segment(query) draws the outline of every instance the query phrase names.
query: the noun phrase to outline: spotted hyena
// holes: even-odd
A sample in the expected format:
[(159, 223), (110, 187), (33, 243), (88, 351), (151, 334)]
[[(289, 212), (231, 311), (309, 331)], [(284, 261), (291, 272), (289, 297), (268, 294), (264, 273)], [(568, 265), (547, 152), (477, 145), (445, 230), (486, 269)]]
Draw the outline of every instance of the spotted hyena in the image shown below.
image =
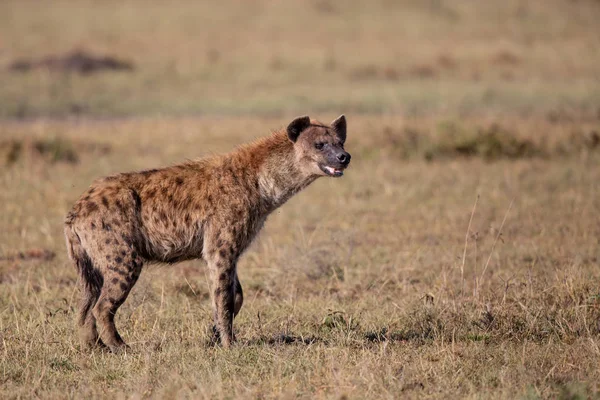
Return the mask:
[(80, 275), (83, 293), (78, 318), (80, 337), (84, 345), (105, 345), (115, 352), (126, 345), (115, 328), (115, 315), (139, 277), (145, 262), (175, 263), (184, 260), (203, 258), (209, 266), (214, 315), (214, 334), (226, 348), (234, 341), (233, 320), (242, 306), (243, 294), (236, 268), (237, 260), (262, 227), (268, 215), (320, 176), (340, 177), (350, 161), (350, 154), (343, 149), (346, 136), (346, 118), (342, 115), (327, 126), (305, 116), (294, 119), (286, 128), (246, 145), (228, 154), (201, 159), (166, 168), (114, 175), (95, 181), (74, 205), (65, 220), (65, 233), (68, 252)]

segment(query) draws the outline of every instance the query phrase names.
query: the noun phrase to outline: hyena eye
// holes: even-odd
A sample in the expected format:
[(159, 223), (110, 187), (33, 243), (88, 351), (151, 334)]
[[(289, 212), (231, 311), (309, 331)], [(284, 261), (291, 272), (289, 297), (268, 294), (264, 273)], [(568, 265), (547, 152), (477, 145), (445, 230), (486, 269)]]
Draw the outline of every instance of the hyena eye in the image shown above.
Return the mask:
[(324, 146), (324, 143), (315, 143), (315, 148), (319, 150), (322, 150)]

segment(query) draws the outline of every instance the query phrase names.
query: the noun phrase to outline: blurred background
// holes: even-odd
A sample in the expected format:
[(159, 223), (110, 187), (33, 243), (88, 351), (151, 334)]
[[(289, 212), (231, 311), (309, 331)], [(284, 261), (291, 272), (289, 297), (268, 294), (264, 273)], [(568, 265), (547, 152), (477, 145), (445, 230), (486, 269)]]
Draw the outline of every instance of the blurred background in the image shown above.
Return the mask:
[(96, 116), (238, 114), (273, 115), (344, 110), (348, 113), (390, 113), (412, 115), (439, 113), (467, 114), (530, 113), (569, 110), (598, 114), (600, 67), (600, 3), (595, 0), (499, 1), (387, 0), (338, 2), (330, 0), (286, 1), (134, 1), (65, 1), (3, 0), (0, 5), (0, 117), (11, 118), (80, 115)]

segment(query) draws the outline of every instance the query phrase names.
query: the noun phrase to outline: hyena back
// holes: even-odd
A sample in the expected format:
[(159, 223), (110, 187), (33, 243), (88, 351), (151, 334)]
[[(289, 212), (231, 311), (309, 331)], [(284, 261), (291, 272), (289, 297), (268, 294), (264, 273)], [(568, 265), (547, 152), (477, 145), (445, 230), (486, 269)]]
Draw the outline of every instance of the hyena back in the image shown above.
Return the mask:
[(237, 260), (262, 227), (268, 215), (292, 196), (321, 176), (340, 177), (350, 161), (350, 156), (343, 148), (346, 137), (346, 121), (343, 114), (328, 127), (306, 116), (294, 119), (286, 128), (229, 153), (165, 168), (116, 175), (96, 180), (75, 204), (65, 219), (65, 233), (68, 252), (80, 275), (83, 291), (78, 318), (80, 337), (84, 345), (105, 345), (115, 352), (126, 345), (115, 328), (115, 314), (138, 279), (144, 262), (174, 262), (203, 258), (209, 266), (214, 315), (214, 332), (225, 348), (234, 341), (233, 322), (243, 303), (243, 294), (236, 268)]

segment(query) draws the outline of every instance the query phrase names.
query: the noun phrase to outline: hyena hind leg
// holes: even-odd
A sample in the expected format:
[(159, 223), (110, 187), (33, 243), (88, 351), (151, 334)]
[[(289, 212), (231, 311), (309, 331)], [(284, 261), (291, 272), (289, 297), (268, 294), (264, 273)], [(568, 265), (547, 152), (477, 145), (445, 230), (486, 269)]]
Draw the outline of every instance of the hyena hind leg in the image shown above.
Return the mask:
[(80, 241), (73, 232), (67, 231), (68, 243), (72, 249), (71, 256), (79, 273), (81, 282), (81, 297), (77, 321), (79, 337), (82, 346), (90, 348), (98, 345), (102, 346), (103, 344), (99, 338), (98, 332), (96, 326), (96, 320), (92, 312), (92, 310), (99, 298), (103, 280), (101, 273), (95, 268), (90, 258), (81, 245)]
[(80, 303), (79, 314), (78, 318), (79, 336), (81, 344), (85, 347), (91, 348), (95, 346), (104, 347), (104, 343), (101, 341), (97, 330), (96, 321), (92, 311), (100, 295), (100, 287), (91, 287), (87, 284), (83, 282), (82, 289), (82, 297)]
[(110, 253), (106, 253), (103, 258), (107, 260), (104, 270), (104, 282), (98, 299), (92, 310), (93, 316), (95, 317), (99, 335), (104, 344), (113, 352), (117, 352), (127, 347), (117, 330), (115, 324), (115, 316), (118, 309), (125, 301), (135, 283), (140, 275), (143, 263), (141, 258), (124, 243), (112, 247)]

